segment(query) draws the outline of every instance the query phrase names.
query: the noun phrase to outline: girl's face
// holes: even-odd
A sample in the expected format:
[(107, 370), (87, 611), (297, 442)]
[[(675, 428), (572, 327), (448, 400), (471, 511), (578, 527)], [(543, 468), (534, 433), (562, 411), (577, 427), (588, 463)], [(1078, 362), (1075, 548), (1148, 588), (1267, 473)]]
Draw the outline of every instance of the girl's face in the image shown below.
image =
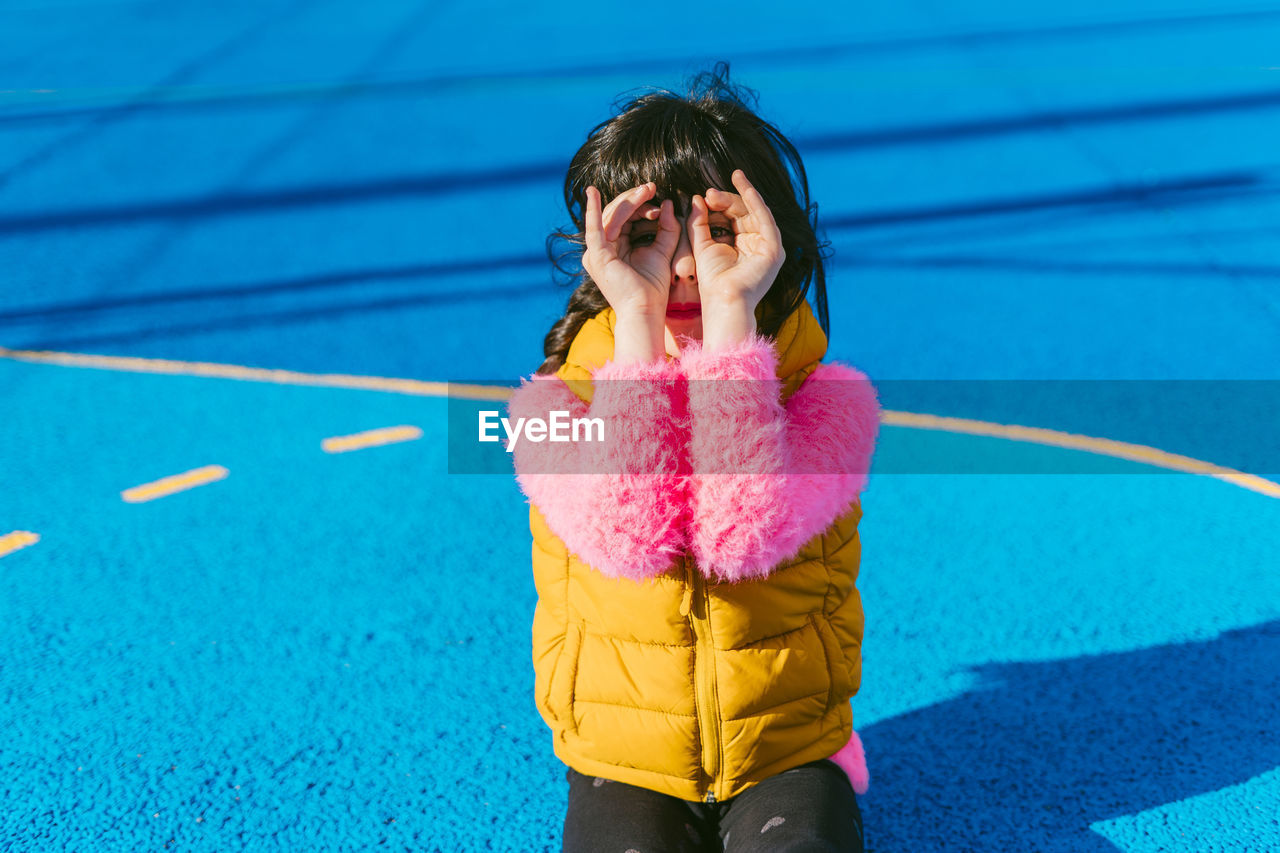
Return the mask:
[[(667, 353), (674, 356), (679, 354), (678, 337), (686, 337), (701, 342), (703, 334), (701, 307), (695, 259), (692, 251), (688, 222), (690, 208), (689, 197), (682, 194), (675, 202), (676, 217), (681, 226), (680, 239), (670, 262), (671, 273), (664, 336)], [(638, 209), (629, 222), (631, 247), (639, 247), (651, 243), (658, 228), (657, 217), (661, 199), (654, 199)], [(735, 236), (732, 220), (722, 212), (712, 211), (709, 218), (709, 227), (712, 239), (719, 243), (734, 244)]]

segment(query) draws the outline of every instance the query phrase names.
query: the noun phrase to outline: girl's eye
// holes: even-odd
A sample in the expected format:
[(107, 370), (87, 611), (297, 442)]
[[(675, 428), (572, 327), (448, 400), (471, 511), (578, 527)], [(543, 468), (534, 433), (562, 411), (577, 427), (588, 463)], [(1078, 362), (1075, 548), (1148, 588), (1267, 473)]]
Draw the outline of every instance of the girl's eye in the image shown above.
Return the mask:
[(713, 239), (719, 239), (723, 237), (727, 237), (732, 238), (735, 234), (731, 228), (723, 226), (710, 226), (710, 232)]
[(650, 231), (634, 232), (630, 235), (630, 242), (632, 246), (646, 246), (652, 243), (656, 236), (654, 232)]

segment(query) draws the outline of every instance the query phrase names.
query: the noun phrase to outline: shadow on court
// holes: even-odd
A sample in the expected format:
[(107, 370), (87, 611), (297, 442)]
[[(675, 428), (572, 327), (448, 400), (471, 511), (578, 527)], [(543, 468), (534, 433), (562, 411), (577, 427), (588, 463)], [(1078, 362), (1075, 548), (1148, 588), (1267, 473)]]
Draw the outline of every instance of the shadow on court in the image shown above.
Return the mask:
[(1044, 853), (1113, 853), (1117, 848), (1089, 825), (1238, 784), (1280, 766), (1274, 698), (1280, 693), (1280, 624), (1279, 620), (1225, 632), (1215, 639), (1057, 661), (993, 663), (974, 668), (980, 687), (952, 700), (870, 726), (864, 732), (873, 779), (867, 800), (870, 849), (883, 851), (959, 849), (985, 851), (1035, 850)]

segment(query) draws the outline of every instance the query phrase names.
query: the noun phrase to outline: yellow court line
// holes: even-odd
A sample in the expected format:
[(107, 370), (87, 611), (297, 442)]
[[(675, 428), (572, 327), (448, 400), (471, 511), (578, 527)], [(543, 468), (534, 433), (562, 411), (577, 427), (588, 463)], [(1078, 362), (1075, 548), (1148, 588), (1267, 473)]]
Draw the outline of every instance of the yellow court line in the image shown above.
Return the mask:
[(165, 477), (155, 481), (126, 489), (121, 492), (122, 500), (133, 503), (145, 502), (227, 478), (229, 471), (225, 467), (217, 465), (209, 465), (182, 473)]
[(29, 546), (36, 544), (40, 539), (40, 535), (28, 531), (16, 530), (0, 537), (0, 557)]
[[(310, 374), (294, 371), (253, 368), (227, 364), (165, 360), (44, 351), (9, 350), (0, 346), (0, 356), (30, 362), (125, 371), (204, 376), (285, 384), (339, 387), (381, 391), (421, 396), (445, 396), (460, 399), (487, 400), (506, 400), (514, 388), (339, 374)], [(898, 411), (883, 410), (882, 422), (890, 426), (988, 436), (1078, 450), (1126, 459), (1181, 472), (1210, 476), (1269, 497), (1280, 498), (1280, 484), (1258, 476), (1147, 446), (1047, 429)]]
[(341, 374), (313, 374), (288, 370), (256, 368), (229, 364), (185, 361), (44, 351), (12, 350), (0, 346), (0, 357), (29, 362), (122, 371), (221, 378), (279, 384), (349, 388), (392, 392), (423, 396), (446, 396), (449, 383)]
[(976, 420), (890, 410), (882, 410), (881, 420), (885, 425), (984, 436), (1083, 451), (1142, 463), (1171, 470), (1213, 477), (1270, 497), (1280, 498), (1280, 485), (1267, 479), (1185, 456), (1164, 451), (1148, 446), (1042, 428), (1000, 424)]
[(370, 430), (351, 435), (326, 438), (322, 442), (322, 449), (329, 453), (339, 453), (400, 442), (412, 441), (421, 438), (423, 434), (422, 430), (415, 426), (403, 425)]

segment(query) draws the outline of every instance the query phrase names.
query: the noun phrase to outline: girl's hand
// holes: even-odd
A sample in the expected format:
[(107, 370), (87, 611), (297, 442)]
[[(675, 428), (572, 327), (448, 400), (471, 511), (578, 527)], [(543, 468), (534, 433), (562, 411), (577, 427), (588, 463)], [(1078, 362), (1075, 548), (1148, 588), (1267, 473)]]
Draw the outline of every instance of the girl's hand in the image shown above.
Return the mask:
[[(753, 312), (773, 283), (785, 259), (780, 232), (764, 199), (749, 181), (742, 170), (733, 171), (731, 179), (739, 194), (709, 188), (705, 197), (694, 196), (688, 224), (705, 324), (709, 313), (726, 307)], [(711, 211), (723, 212), (732, 222), (735, 233), (734, 245), (716, 242), (710, 234), (709, 219)]]
[[(585, 247), (583, 266), (619, 317), (642, 317), (662, 328), (671, 282), (671, 260), (679, 241), (680, 229), (671, 200), (664, 200), (659, 208), (649, 202), (656, 192), (656, 184), (650, 182), (616, 196), (602, 212), (599, 190), (593, 186), (586, 187)], [(631, 223), (642, 219), (658, 221), (658, 229), (649, 243), (632, 247), (630, 239)]]

